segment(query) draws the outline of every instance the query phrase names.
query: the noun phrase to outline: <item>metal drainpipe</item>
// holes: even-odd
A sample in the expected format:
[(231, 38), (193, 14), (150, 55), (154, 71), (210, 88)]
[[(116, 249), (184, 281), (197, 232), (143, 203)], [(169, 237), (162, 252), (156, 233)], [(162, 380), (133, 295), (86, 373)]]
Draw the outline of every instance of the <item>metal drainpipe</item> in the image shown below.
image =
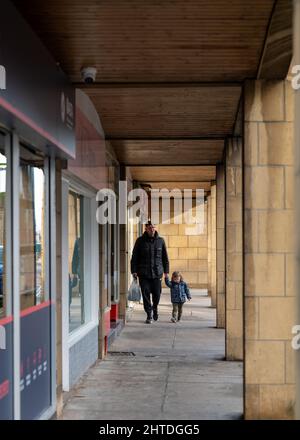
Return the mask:
[[(300, 325), (300, 233), (299, 229), (300, 219), (300, 201), (298, 191), (295, 191), (296, 227), (296, 275), (297, 315), (297, 321), (295, 324)], [(295, 92), (295, 147), (295, 189), (300, 187), (300, 89)], [(300, 65), (300, 0), (294, 0), (294, 65)], [(295, 415), (296, 419), (300, 420), (300, 349), (298, 349), (296, 353), (296, 410)]]

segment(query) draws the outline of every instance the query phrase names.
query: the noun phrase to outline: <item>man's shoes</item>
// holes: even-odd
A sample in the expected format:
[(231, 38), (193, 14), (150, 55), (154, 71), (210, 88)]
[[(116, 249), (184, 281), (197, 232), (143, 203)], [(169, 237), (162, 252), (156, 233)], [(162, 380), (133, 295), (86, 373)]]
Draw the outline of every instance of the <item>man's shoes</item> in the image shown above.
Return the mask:
[(147, 318), (145, 322), (147, 324), (151, 324), (152, 323), (152, 319), (151, 318)]
[(158, 320), (158, 314), (157, 313), (153, 313), (153, 320), (156, 321)]
[(172, 317), (171, 320), (171, 322), (176, 323), (176, 318)]

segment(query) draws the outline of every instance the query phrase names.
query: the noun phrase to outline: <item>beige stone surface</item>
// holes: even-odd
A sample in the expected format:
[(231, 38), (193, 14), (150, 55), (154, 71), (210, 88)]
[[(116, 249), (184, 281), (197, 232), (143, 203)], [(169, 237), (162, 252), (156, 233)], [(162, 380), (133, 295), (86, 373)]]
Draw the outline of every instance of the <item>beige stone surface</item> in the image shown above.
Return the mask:
[[(185, 280), (188, 284), (195, 285), (196, 285), (200, 282), (199, 279), (199, 273), (195, 271), (193, 272), (189, 272), (183, 273), (183, 276)], [(207, 281), (207, 278), (206, 279)]]
[(285, 121), (290, 122), (294, 121), (295, 117), (295, 92), (290, 81), (286, 81), (285, 84)]
[(294, 161), (293, 152), (293, 124), (284, 122), (282, 123), (269, 123), (259, 124), (259, 155), (258, 162), (262, 165), (293, 165)]
[(248, 340), (246, 343), (246, 365), (245, 365), (247, 377), (247, 384), (284, 384), (285, 380), (285, 343), (280, 341), (260, 341)]
[(273, 167), (261, 166), (259, 167), (245, 167), (245, 186), (246, 190), (245, 195), (245, 209), (284, 209), (284, 171), (283, 167)]
[(187, 271), (188, 269), (188, 260), (184, 260), (177, 259), (175, 260), (171, 260), (170, 264), (171, 270), (171, 272), (176, 271)]
[(295, 324), (296, 317), (294, 311), (295, 302), (293, 297), (283, 297), (279, 298), (259, 298), (259, 335), (260, 339), (277, 340), (291, 340), (292, 336), (292, 328)]
[(228, 223), (241, 223), (242, 221), (242, 210), (240, 209), (242, 200), (240, 195), (235, 197), (236, 198), (230, 197), (227, 200), (227, 204), (226, 209), (227, 219)]
[(181, 259), (188, 259), (186, 260), (194, 259), (198, 259), (199, 255), (198, 254), (198, 250), (195, 246), (195, 248), (179, 248), (178, 251), (178, 257)]
[(251, 297), (246, 297), (245, 300), (245, 334), (246, 340), (254, 340), (258, 339), (259, 331), (259, 320), (258, 316), (259, 312), (259, 298)]
[(226, 322), (225, 315), (225, 298), (224, 289), (222, 289), (222, 293), (218, 293), (217, 298), (217, 327), (220, 328), (225, 328), (225, 320)]
[(193, 236), (185, 237), (188, 241), (187, 243), (189, 247), (194, 247), (205, 248), (207, 245), (207, 237), (204, 235), (200, 235), (198, 236)]
[(283, 296), (285, 291), (285, 262), (284, 255), (278, 254), (245, 254), (245, 291), (246, 295), (273, 296)]
[(208, 273), (206, 272), (198, 272), (198, 279), (199, 285), (207, 285), (208, 283)]
[(293, 209), (294, 207), (295, 201), (294, 196), (295, 198), (294, 183), (294, 173), (295, 175), (294, 167), (286, 166), (285, 169), (285, 208), (289, 209)]
[(219, 250), (218, 248), (217, 253), (217, 271), (220, 272), (224, 273), (225, 269), (225, 254), (224, 250)]
[(169, 246), (171, 247), (180, 248), (184, 247), (185, 249), (188, 245), (188, 238), (192, 238), (193, 237), (179, 236), (170, 236), (169, 239)]
[(228, 330), (228, 334), (230, 338), (240, 338), (240, 342), (243, 335), (243, 316), (240, 310), (229, 310), (227, 313)]
[(157, 226), (158, 231), (161, 236), (174, 236), (178, 235), (179, 229), (179, 225), (171, 223), (172, 224), (159, 224), (158, 228)]
[(236, 224), (228, 224), (227, 222), (226, 235), (226, 252), (229, 253), (235, 252), (237, 248), (236, 237)]
[(260, 387), (260, 419), (293, 419), (294, 416), (295, 389), (294, 385), (264, 385)]
[(258, 164), (258, 128), (259, 124), (255, 122), (245, 122), (244, 126), (245, 134), (245, 139), (244, 160), (244, 164), (247, 166), (254, 166)]
[(223, 252), (224, 256), (225, 254), (225, 231), (224, 227), (222, 228), (218, 228), (217, 231), (217, 244), (218, 252)]
[(208, 248), (197, 248), (198, 254), (198, 258), (201, 259), (207, 259), (208, 261)]
[(295, 239), (293, 233), (292, 234), (294, 223), (294, 212), (291, 210), (283, 210), (281, 211), (264, 211), (258, 213), (258, 235), (259, 251), (267, 253), (272, 252), (293, 252)]
[(236, 309), (241, 310), (243, 310), (243, 303), (244, 299), (243, 290), (244, 289), (243, 285), (243, 281), (235, 281), (236, 293)]
[(232, 281), (242, 281), (243, 271), (243, 267), (242, 254), (233, 253), (228, 259), (227, 257), (227, 277)]
[[(217, 272), (217, 294), (221, 294), (225, 295), (225, 281), (224, 272)], [(225, 310), (221, 310), (223, 311), (220, 313), (224, 314), (225, 312)], [(223, 303), (221, 304), (225, 306), (225, 303)]]
[(236, 284), (234, 281), (230, 281), (228, 280), (226, 284), (226, 309), (227, 311), (236, 309)]
[(245, 232), (244, 235), (244, 248), (246, 253), (254, 252), (258, 252), (258, 212), (253, 210), (248, 209), (244, 211)]
[(286, 383), (289, 384), (295, 384), (296, 380), (296, 352), (292, 347), (291, 342), (289, 339), (285, 344), (285, 351), (286, 355), (285, 359), (286, 371)]
[(226, 175), (226, 188), (227, 198), (228, 200), (228, 196), (235, 196), (236, 194), (236, 172), (237, 168), (232, 166), (227, 166)]
[(296, 254), (292, 253), (291, 254), (287, 254), (285, 255), (286, 263), (285, 268), (286, 266), (286, 295), (289, 296), (294, 296), (295, 298), (296, 292), (296, 262), (295, 255)]
[(256, 420), (260, 418), (260, 410), (259, 399), (260, 397), (259, 392), (260, 388), (259, 385), (255, 385), (247, 384), (245, 386), (245, 418), (248, 420)]
[(191, 271), (202, 271), (207, 272), (207, 260), (188, 260), (188, 270)]
[(179, 258), (183, 259), (184, 257), (181, 255), (179, 255), (179, 250), (178, 248), (174, 248), (168, 247), (168, 249), (167, 250), (169, 259), (173, 259), (174, 260)]
[(245, 123), (245, 184), (244, 188), (245, 202), (245, 231), (244, 235), (245, 251), (245, 355), (245, 398), (246, 418), (271, 419), (288, 419), (293, 417), (295, 368), (295, 354), (291, 348), (292, 328), (295, 322), (294, 252), (294, 181), (293, 124), (289, 121), (293, 121), (293, 93), (288, 82), (254, 81), (246, 84), (246, 118), (257, 123)]
[(242, 361), (243, 359), (243, 345), (240, 337), (238, 338), (231, 337), (227, 339), (226, 350), (226, 357), (227, 361), (235, 361), (239, 360)]
[(284, 81), (251, 81), (253, 82), (248, 82), (245, 88), (245, 121), (259, 121), (257, 122), (266, 121), (283, 121), (285, 118), (284, 95)]

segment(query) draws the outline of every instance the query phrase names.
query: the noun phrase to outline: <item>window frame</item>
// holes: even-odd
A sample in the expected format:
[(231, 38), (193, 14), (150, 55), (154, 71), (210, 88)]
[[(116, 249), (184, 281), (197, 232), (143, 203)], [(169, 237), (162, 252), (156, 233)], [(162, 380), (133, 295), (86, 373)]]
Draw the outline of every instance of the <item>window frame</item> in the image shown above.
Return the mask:
[[(98, 224), (96, 220), (96, 193), (73, 176), (63, 174), (62, 179), (62, 234), (61, 238), (62, 242), (62, 308), (63, 338), (62, 344), (63, 348), (63, 391), (70, 391), (69, 364), (69, 349), (78, 342), (92, 330), (99, 326), (99, 249)], [(84, 293), (89, 295), (88, 302), (85, 296), (85, 304), (88, 304), (85, 314), (86, 322), (69, 333), (69, 273), (68, 262), (69, 254), (68, 231), (68, 202), (69, 190), (83, 196), (84, 248), (84, 272), (91, 275), (84, 277)]]

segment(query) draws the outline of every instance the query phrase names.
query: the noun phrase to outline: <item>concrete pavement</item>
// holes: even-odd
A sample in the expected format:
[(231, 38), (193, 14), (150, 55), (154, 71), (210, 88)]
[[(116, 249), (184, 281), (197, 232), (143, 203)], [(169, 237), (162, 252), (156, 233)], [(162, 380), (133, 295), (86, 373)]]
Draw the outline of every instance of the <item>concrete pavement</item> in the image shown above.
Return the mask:
[(224, 330), (215, 329), (215, 309), (210, 308), (210, 299), (201, 292), (193, 290), (192, 294), (193, 298), (191, 302), (184, 305), (182, 322), (174, 324), (170, 322), (171, 310), (168, 291), (163, 294), (159, 310), (159, 321), (150, 325), (144, 324), (145, 316), (142, 305), (137, 305), (121, 335), (113, 344), (105, 361), (100, 361), (88, 371), (73, 392), (65, 407), (62, 419), (134, 420), (166, 420), (237, 419), (242, 416), (242, 363), (224, 361)]

